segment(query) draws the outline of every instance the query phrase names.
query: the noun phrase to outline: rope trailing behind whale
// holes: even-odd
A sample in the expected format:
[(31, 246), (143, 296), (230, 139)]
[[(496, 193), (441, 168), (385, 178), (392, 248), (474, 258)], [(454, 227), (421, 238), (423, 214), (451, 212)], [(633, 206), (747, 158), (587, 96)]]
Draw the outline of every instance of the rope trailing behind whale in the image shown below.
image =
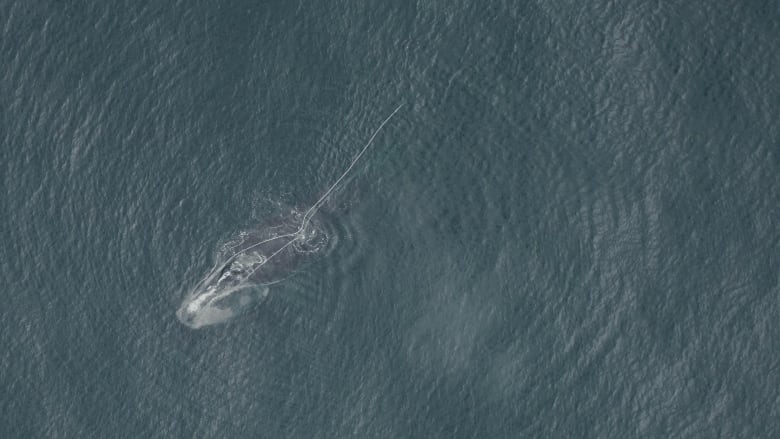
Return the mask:
[(285, 223), (268, 228), (253, 238), (259, 240), (239, 250), (223, 261), (218, 262), (214, 267), (195, 287), (185, 299), (176, 314), (182, 323), (192, 328), (197, 328), (224, 322), (236, 315), (241, 308), (267, 295), (269, 286), (282, 281), (290, 274), (298, 259), (305, 253), (313, 253), (321, 243), (316, 228), (308, 229), (314, 216), (332, 193), (342, 182), (373, 143), (375, 139), (384, 127), (402, 108), (402, 103), (388, 116), (384, 119), (346, 169), (319, 199), (300, 216), (300, 224), (297, 226)]

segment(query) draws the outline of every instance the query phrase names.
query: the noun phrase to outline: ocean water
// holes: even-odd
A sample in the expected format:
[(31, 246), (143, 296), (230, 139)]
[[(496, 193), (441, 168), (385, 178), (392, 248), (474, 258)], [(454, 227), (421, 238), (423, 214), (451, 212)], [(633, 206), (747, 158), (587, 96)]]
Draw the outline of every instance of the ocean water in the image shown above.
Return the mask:
[[(525, 437), (772, 438), (780, 436), (780, 79), (780, 8), (776, 2), (518, 1), (322, 2), (0, 1), (0, 280), (0, 438), (514, 438)], [(175, 312), (236, 236), (313, 204), (339, 176), (385, 117), (400, 104), (404, 106), (317, 215), (329, 244), (229, 322), (196, 329), (181, 324)]]

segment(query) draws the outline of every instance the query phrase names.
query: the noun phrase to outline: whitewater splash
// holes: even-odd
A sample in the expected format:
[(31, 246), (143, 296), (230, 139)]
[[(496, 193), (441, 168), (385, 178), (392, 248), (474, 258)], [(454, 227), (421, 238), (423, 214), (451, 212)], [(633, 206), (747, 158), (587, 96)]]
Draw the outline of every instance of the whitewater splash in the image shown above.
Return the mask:
[(292, 275), (307, 256), (319, 252), (329, 241), (323, 227), (314, 216), (333, 191), (342, 181), (373, 142), (380, 131), (404, 104), (397, 107), (378, 127), (344, 172), (313, 205), (302, 213), (294, 210), (291, 218), (272, 221), (255, 231), (243, 233), (234, 245), (230, 255), (219, 259), (216, 264), (186, 297), (176, 314), (180, 322), (192, 328), (199, 328), (228, 321), (252, 304), (264, 299), (268, 295), (270, 286), (280, 282)]

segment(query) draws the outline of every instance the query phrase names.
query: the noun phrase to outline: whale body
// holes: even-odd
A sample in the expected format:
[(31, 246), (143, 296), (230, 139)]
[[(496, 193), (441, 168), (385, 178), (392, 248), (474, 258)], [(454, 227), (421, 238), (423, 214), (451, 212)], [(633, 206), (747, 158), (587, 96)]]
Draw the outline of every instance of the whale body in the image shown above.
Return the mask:
[(306, 258), (320, 251), (329, 240), (318, 221), (309, 220), (304, 228), (294, 222), (262, 227), (254, 231), (244, 233), (233, 247), (234, 251), (229, 257), (219, 260), (207, 274), (192, 290), (177, 312), (177, 316), (180, 321), (191, 328), (197, 328), (223, 322), (238, 314), (241, 310), (251, 303), (256, 303), (268, 294), (269, 286), (281, 282), (296, 272)]
[(385, 125), (402, 108), (402, 103), (382, 122), (344, 172), (314, 204), (304, 211), (293, 211), (293, 215), (285, 219), (278, 219), (252, 231), (242, 234), (228, 256), (219, 258), (215, 265), (187, 295), (176, 313), (178, 320), (192, 329), (228, 321), (249, 305), (265, 298), (268, 294), (270, 286), (280, 282), (292, 275), (306, 258), (322, 249), (329, 239), (321, 225), (314, 216), (333, 191), (349, 173)]

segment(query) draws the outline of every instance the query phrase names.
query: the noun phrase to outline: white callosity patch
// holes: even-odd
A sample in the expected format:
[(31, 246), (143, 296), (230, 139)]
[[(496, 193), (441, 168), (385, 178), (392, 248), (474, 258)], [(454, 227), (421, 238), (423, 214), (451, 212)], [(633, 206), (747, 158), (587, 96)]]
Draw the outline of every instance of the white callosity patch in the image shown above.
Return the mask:
[(256, 302), (266, 297), (269, 291), (268, 286), (248, 286), (219, 291), (213, 288), (199, 295), (195, 295), (189, 302), (185, 301), (177, 313), (179, 320), (186, 325), (194, 329), (225, 322), (236, 316), (248, 305)]

